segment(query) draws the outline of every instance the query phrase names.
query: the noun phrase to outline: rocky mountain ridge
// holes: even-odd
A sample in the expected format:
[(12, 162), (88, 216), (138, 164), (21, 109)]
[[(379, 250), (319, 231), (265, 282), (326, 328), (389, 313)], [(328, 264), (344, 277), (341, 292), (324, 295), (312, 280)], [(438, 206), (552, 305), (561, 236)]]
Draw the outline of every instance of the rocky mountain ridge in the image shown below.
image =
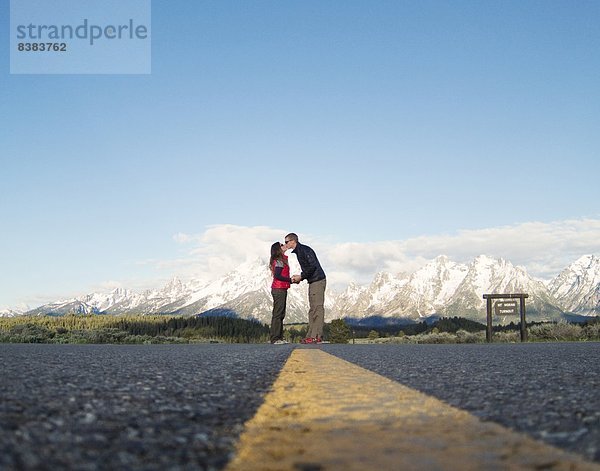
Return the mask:
[[(468, 264), (455, 263), (445, 256), (439, 256), (412, 274), (377, 273), (369, 285), (350, 284), (338, 294), (329, 288), (326, 295), (326, 319), (343, 318), (363, 319), (373, 316), (399, 320), (418, 321), (433, 316), (459, 316), (481, 321), (485, 319), (484, 293), (528, 293), (527, 308), (528, 320), (559, 320), (569, 313), (586, 316), (600, 315), (600, 258), (594, 255), (587, 255), (578, 259), (547, 283), (530, 276), (524, 267), (514, 266), (508, 261), (480, 255)], [(209, 312), (257, 319), (263, 322), (270, 322), (272, 300), (270, 290), (271, 275), (265, 261), (257, 259), (243, 264), (225, 276), (213, 281), (192, 280), (187, 282), (174, 278), (162, 288), (139, 293), (120, 288), (108, 293), (92, 293), (82, 297), (48, 304), (29, 311), (29, 315), (80, 313), (113, 314), (168, 314), (195, 315)], [(307, 310), (307, 284), (291, 286), (288, 295), (287, 322), (305, 322)]]

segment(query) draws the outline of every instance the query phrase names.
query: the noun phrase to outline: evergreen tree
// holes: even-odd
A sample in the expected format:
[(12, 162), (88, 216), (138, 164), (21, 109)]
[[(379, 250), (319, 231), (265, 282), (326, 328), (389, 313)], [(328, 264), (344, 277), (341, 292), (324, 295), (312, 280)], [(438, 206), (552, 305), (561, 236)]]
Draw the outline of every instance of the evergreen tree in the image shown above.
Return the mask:
[(350, 328), (343, 319), (336, 319), (331, 321), (329, 328), (328, 340), (332, 343), (348, 343), (351, 335), (351, 331)]

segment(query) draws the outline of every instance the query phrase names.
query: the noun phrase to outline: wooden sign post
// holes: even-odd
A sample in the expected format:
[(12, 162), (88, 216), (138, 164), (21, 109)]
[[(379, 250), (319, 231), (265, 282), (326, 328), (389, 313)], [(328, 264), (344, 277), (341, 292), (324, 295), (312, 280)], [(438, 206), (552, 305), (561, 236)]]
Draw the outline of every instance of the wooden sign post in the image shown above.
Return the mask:
[(520, 314), (520, 332), (521, 342), (527, 341), (525, 298), (528, 298), (528, 294), (484, 294), (483, 298), (487, 300), (487, 324), (486, 339), (488, 343), (492, 343), (492, 316), (494, 311), (496, 316), (517, 315), (517, 298), (519, 301), (518, 310)]

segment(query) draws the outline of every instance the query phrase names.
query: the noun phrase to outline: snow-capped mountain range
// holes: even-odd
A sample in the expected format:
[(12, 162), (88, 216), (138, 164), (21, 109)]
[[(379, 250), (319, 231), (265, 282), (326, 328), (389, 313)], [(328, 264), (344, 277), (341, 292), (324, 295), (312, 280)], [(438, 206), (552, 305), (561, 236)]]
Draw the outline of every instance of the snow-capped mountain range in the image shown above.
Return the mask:
[[(522, 266), (513, 266), (510, 262), (481, 255), (468, 264), (455, 263), (445, 256), (439, 256), (411, 275), (403, 274), (378, 273), (369, 285), (351, 284), (340, 293), (328, 288), (326, 295), (326, 319), (345, 318), (361, 319), (373, 316), (418, 321), (431, 316), (461, 316), (481, 321), (485, 319), (485, 302), (482, 294), (497, 293), (527, 293), (527, 318), (533, 320), (558, 320), (569, 314), (589, 316), (600, 315), (600, 258), (594, 255), (583, 256), (563, 270), (558, 276), (548, 282), (533, 279)], [(31, 315), (78, 313), (119, 314), (171, 314), (194, 315), (208, 312), (231, 313), (243, 318), (254, 318), (266, 323), (270, 321), (272, 304), (270, 289), (271, 275), (265, 260), (258, 259), (243, 264), (222, 278), (208, 282), (197, 280), (184, 282), (174, 277), (164, 288), (137, 293), (126, 289), (116, 289), (109, 293), (93, 293), (82, 297), (48, 304), (26, 312)], [(306, 283), (291, 286), (288, 295), (286, 322), (305, 322), (308, 308)]]

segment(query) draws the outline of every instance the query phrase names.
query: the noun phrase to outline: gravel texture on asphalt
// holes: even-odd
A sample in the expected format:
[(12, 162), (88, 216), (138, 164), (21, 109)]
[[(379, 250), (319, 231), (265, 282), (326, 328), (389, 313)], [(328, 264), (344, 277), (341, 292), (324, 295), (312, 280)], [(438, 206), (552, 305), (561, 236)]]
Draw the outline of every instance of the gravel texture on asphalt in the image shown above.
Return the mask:
[(440, 399), (449, 404), (468, 411), (485, 420), (493, 421), (561, 448), (577, 453), (590, 460), (600, 461), (600, 342), (584, 343), (544, 343), (473, 345), (323, 345), (324, 350), (346, 360)]
[(253, 345), (156, 345), (138, 346), (116, 345), (0, 345), (0, 470), (20, 469), (133, 470), (221, 469), (230, 458), (244, 422), (253, 416), (292, 350), (291, 346)]

